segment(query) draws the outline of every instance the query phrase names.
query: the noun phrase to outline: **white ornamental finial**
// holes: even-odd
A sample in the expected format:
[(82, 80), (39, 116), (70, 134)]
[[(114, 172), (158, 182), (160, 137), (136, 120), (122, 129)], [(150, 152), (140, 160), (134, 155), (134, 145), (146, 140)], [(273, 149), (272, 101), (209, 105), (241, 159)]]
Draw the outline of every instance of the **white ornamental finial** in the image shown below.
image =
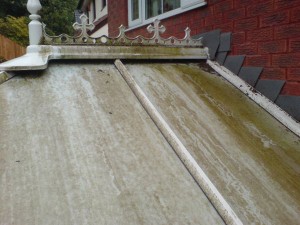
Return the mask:
[(94, 29), (95, 27), (95, 25), (93, 24), (88, 24), (88, 17), (84, 14), (83, 13), (80, 17), (81, 21), (81, 24), (77, 23), (77, 22), (73, 24), (73, 28), (76, 30), (81, 30), (84, 37), (88, 37), (88, 35), (87, 31), (90, 30), (90, 31)]
[(153, 38), (161, 39), (160, 38), (160, 34), (158, 33), (164, 33), (166, 29), (165, 26), (162, 25), (160, 26), (159, 27), (160, 21), (157, 19), (154, 20), (154, 25), (150, 24), (147, 28), (147, 29), (149, 33), (153, 33), (154, 32)]
[(30, 22), (28, 26), (29, 28), (29, 35), (30, 45), (39, 45), (41, 42), (43, 36), (42, 23), (39, 21), (41, 17), (38, 14), (38, 13), (42, 8), (42, 7), (39, 0), (28, 0), (27, 5), (27, 7), (28, 11), (32, 14), (28, 17), (33, 21)]
[(27, 8), (30, 13), (33, 14), (37, 14), (38, 12), (38, 11), (42, 9), (42, 7), (39, 0), (28, 0), (27, 4)]
[(149, 25), (147, 28), (148, 32), (154, 33), (150, 38), (139, 35), (135, 37), (129, 37), (125, 34), (126, 30), (126, 27), (122, 25), (119, 28), (119, 32), (118, 36), (114, 37), (109, 37), (105, 35), (95, 38), (88, 35), (88, 30), (93, 30), (95, 26), (92, 24), (88, 24), (88, 19), (86, 15), (81, 15), (81, 23), (74, 23), (73, 26), (75, 30), (80, 30), (81, 32), (77, 32), (77, 36), (71, 36), (64, 34), (57, 36), (49, 36), (44, 32), (43, 44), (86, 44), (90, 45), (90, 44), (110, 46), (142, 46), (140, 45), (148, 46), (152, 46), (159, 45), (177, 47), (203, 47), (202, 43), (201, 38), (195, 39), (191, 38), (191, 30), (188, 28), (185, 29), (185, 36), (182, 40), (172, 36), (168, 38), (164, 38), (159, 35), (164, 32), (165, 32), (166, 28), (162, 25), (160, 25), (160, 20), (155, 20), (153, 24)]

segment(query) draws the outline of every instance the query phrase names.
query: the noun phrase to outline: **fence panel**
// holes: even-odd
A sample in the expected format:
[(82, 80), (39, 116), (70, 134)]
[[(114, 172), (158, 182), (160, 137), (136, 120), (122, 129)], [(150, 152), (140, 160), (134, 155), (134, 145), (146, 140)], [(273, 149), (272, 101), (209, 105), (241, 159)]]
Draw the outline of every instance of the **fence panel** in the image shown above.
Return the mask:
[(2, 56), (5, 60), (9, 60), (20, 56), (26, 53), (26, 48), (22, 46), (21, 46), (13, 41), (1, 35), (0, 36), (0, 57)]

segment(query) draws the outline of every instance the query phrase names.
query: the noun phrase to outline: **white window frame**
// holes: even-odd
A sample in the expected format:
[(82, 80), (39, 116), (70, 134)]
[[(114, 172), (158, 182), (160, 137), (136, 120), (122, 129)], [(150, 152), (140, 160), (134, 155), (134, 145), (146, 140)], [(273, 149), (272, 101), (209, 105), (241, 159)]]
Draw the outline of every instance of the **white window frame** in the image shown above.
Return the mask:
[(132, 1), (132, 0), (128, 0), (128, 23), (130, 27), (136, 26), (140, 24), (142, 24), (143, 19), (142, 15), (142, 11), (144, 4), (143, 5), (144, 0), (138, 0), (139, 2), (139, 18), (134, 20), (132, 20), (132, 6), (131, 8), (132, 4), (131, 5)]
[[(108, 14), (107, 5), (107, 1), (106, 4), (105, 6), (103, 6), (103, 1), (101, 0), (96, 0), (96, 17), (95, 21)], [(100, 9), (102, 10), (99, 10)]]
[[(107, 3), (105, 7), (103, 7), (102, 0), (95, 0), (95, 8), (92, 0), (89, 4), (90, 11), (88, 11), (88, 15), (89, 21), (95, 22), (102, 17), (108, 14), (107, 7)], [(94, 18), (93, 14), (96, 14), (96, 17)]]
[(128, 0), (128, 21), (129, 29), (126, 30), (128, 31), (151, 23), (155, 20), (153, 19), (158, 19), (160, 20), (174, 16), (193, 9), (203, 6), (207, 4), (206, 0), (180, 0), (180, 7), (176, 9), (167, 12), (148, 19), (146, 19), (146, 0), (138, 0), (139, 2), (139, 18), (135, 20), (132, 20), (131, 15), (132, 17), (132, 13), (131, 6), (132, 0)]

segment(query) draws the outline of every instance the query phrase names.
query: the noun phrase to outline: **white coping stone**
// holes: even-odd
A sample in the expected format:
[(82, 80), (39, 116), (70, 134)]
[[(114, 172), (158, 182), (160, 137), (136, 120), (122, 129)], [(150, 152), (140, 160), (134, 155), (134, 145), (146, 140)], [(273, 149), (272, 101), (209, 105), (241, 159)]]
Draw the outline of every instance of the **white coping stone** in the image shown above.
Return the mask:
[(32, 45), (27, 48), (27, 53), (22, 56), (4, 63), (0, 64), (0, 70), (12, 71), (17, 70), (42, 70), (47, 68), (49, 60), (58, 59), (207, 59), (207, 49), (203, 48), (182, 48), (174, 47), (152, 46), (79, 46), (61, 46), (39, 45)]

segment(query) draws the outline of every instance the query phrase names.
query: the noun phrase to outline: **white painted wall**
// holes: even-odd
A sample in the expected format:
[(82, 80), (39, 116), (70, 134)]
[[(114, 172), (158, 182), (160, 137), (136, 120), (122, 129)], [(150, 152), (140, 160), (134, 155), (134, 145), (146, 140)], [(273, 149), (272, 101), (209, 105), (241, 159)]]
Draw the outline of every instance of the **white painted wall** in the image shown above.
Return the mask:
[(108, 24), (105, 25), (101, 28), (95, 32), (91, 35), (92, 38), (96, 38), (101, 36), (104, 35), (108, 36)]

